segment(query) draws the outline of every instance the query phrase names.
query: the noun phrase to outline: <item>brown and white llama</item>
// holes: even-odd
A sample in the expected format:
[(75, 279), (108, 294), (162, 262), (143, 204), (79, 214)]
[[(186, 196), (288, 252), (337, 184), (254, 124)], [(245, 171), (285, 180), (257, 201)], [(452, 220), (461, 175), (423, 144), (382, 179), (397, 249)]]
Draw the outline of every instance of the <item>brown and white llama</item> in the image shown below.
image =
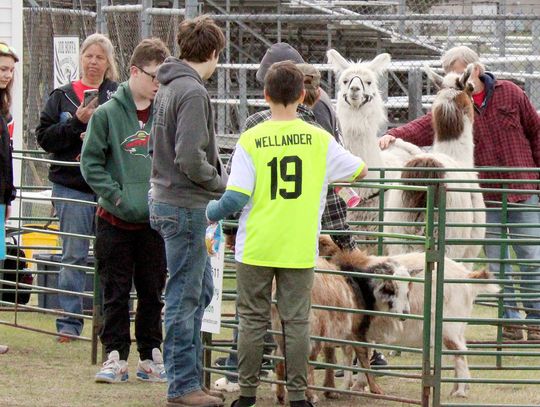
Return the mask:
[[(443, 78), (428, 67), (424, 68), (429, 77), (439, 89), (432, 107), (432, 122), (435, 134), (432, 152), (418, 154), (403, 166), (408, 169), (402, 172), (401, 179), (419, 178), (450, 179), (467, 181), (458, 183), (447, 183), (447, 188), (479, 189), (477, 173), (473, 171), (451, 171), (451, 169), (472, 169), (474, 165), (474, 152), (473, 131), (474, 109), (471, 96), (474, 89), (473, 84), (468, 81), (475, 66), (471, 63), (463, 74), (449, 73)], [(455, 225), (446, 227), (445, 237), (449, 239), (458, 239), (462, 241), (485, 238), (485, 226), (474, 226), (485, 224), (485, 216), (483, 196), (480, 192), (456, 191), (449, 190), (446, 195), (446, 223)], [(385, 210), (384, 222), (412, 222), (417, 224), (407, 226), (385, 225), (384, 232), (419, 235), (424, 233), (424, 221), (425, 211), (421, 209), (417, 212), (401, 212)], [(426, 208), (426, 193), (421, 191), (410, 191), (392, 190), (387, 194), (386, 208)], [(445, 254), (451, 258), (473, 258), (478, 256), (481, 246), (477, 244), (447, 244)], [(388, 254), (393, 255), (418, 251), (420, 247), (410, 244), (387, 245)], [(419, 167), (444, 168), (449, 171), (423, 171), (414, 169)], [(407, 184), (417, 185), (421, 182), (408, 181)]]
[[(345, 147), (354, 154), (360, 157), (366, 162), (368, 169), (375, 168), (401, 168), (408, 159), (422, 151), (413, 144), (398, 140), (388, 149), (381, 151), (378, 142), (378, 136), (382, 132), (387, 121), (387, 115), (378, 85), (378, 80), (387, 69), (391, 59), (390, 55), (386, 53), (380, 54), (371, 61), (354, 63), (345, 59), (335, 49), (330, 49), (327, 53), (328, 62), (332, 65), (339, 78), (336, 112), (341, 128)], [(358, 193), (362, 200), (361, 207), (379, 207), (379, 189), (359, 188)], [(378, 212), (355, 211), (348, 214), (348, 220), (353, 221), (378, 221)], [(375, 179), (380, 177), (379, 171), (369, 171), (368, 178)], [(400, 173), (387, 173), (384, 177), (396, 179)], [(377, 230), (377, 225), (361, 229), (373, 231)]]
[[(354, 353), (363, 368), (368, 369), (370, 365), (368, 347), (345, 345), (329, 341), (323, 341), (316, 338), (323, 337), (338, 340), (365, 342), (371, 316), (366, 314), (344, 312), (335, 310), (336, 308), (374, 310), (402, 314), (410, 314), (409, 293), (412, 285), (406, 281), (379, 279), (378, 275), (394, 276), (407, 278), (411, 276), (407, 268), (387, 257), (368, 256), (357, 250), (357, 271), (372, 274), (372, 278), (339, 275), (322, 272), (315, 273), (311, 295), (311, 304), (333, 308), (334, 310), (324, 310), (312, 306), (309, 322), (312, 339), (309, 360), (316, 361), (319, 354), (323, 351), (325, 363), (336, 363), (334, 348), (341, 347), (343, 351), (343, 364), (351, 367)], [(346, 370), (343, 387), (347, 390), (363, 391), (364, 386), (363, 375), (358, 375), (354, 381), (351, 370)], [(272, 329), (283, 333), (281, 317), (276, 306), (271, 306)], [(366, 380), (371, 393), (382, 394), (383, 390), (376, 382), (372, 374), (366, 374)], [(333, 369), (327, 367), (325, 371), (324, 386), (328, 388), (335, 388)], [(276, 400), (279, 404), (285, 404), (285, 387), (278, 383), (274, 388)], [(337, 271), (337, 266), (319, 257), (316, 265), (318, 269)], [(285, 379), (285, 365), (279, 362), (276, 367), (276, 377), (279, 382)], [(282, 335), (275, 335), (277, 346), (276, 355), (283, 355), (284, 339)], [(314, 366), (308, 365), (308, 386), (315, 386)], [(306, 398), (315, 404), (319, 399), (313, 389), (306, 389)], [(281, 295), (291, 295), (284, 291), (280, 292), (274, 284), (272, 297), (277, 298)], [(334, 398), (338, 395), (331, 391), (325, 391), (326, 398)]]

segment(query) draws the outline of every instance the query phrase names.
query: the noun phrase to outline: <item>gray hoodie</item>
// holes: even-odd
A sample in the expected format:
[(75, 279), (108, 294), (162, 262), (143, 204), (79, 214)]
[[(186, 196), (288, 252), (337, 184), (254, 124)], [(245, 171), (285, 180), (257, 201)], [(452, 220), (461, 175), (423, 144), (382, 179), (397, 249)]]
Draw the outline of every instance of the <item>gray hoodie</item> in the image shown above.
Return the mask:
[(154, 119), (151, 134), (151, 150), (153, 154), (152, 172), (150, 181), (152, 186), (152, 198), (157, 201), (184, 208), (205, 208), (210, 200), (219, 198), (225, 190), (227, 175), (218, 153), (210, 98), (201, 78), (196, 71), (183, 61), (169, 56), (159, 70), (156, 76), (161, 85), (154, 101)]

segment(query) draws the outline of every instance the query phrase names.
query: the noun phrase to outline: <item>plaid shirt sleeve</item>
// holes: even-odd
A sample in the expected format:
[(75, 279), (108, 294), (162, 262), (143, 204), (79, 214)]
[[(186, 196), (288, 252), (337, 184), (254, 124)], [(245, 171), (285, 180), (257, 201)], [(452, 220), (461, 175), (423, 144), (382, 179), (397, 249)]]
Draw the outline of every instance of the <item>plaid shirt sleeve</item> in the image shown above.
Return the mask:
[(431, 120), (431, 112), (402, 126), (388, 130), (386, 133), (393, 136), (421, 147), (426, 146), (432, 146), (434, 139), (434, 133)]
[[(335, 192), (334, 188), (330, 187), (328, 191), (325, 208), (321, 220), (322, 229), (332, 230), (349, 231), (349, 225), (346, 220), (347, 208), (346, 204)], [(356, 244), (353, 238), (353, 236), (345, 233), (345, 234), (336, 235), (332, 234), (331, 237), (335, 244), (343, 250), (352, 250), (356, 248)]]
[(525, 134), (530, 143), (533, 157), (536, 167), (540, 167), (540, 116), (526, 94), (523, 91), (520, 101), (520, 112), (521, 120)]

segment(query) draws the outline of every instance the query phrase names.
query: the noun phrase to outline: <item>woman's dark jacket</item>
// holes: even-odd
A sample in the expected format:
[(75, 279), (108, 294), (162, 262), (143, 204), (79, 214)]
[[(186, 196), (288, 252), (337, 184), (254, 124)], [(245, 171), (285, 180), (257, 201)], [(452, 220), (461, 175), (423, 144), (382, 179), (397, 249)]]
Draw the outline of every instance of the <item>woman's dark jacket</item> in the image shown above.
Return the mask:
[(13, 183), (12, 147), (11, 147), (10, 138), (7, 125), (8, 120), (0, 114), (0, 194), (1, 204), (10, 205), (11, 201), (15, 198), (16, 190)]
[[(75, 114), (81, 102), (76, 95), (71, 83), (52, 91), (40, 116), (40, 122), (36, 130), (37, 142), (46, 152), (50, 153), (50, 158), (54, 160), (75, 162), (79, 161), (82, 146), (81, 133), (85, 132), (87, 124), (80, 122)], [(80, 191), (92, 193), (91, 189), (83, 178), (79, 166), (69, 166), (51, 165), (49, 171), (49, 181)], [(99, 105), (109, 100), (118, 87), (117, 83), (106, 78), (99, 88)]]

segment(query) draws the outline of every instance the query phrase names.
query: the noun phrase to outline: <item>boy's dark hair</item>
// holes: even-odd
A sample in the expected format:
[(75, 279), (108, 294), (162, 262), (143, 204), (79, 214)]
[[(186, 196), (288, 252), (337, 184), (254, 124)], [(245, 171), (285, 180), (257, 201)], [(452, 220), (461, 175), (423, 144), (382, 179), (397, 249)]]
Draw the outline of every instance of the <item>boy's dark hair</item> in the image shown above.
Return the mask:
[(140, 68), (148, 65), (152, 63), (160, 64), (170, 55), (170, 51), (162, 40), (158, 38), (143, 39), (135, 48), (130, 59), (130, 66), (136, 66)]
[(180, 51), (179, 58), (192, 62), (204, 63), (212, 57), (212, 54), (215, 50), (217, 55), (224, 49), (226, 40), (222, 31), (210, 17), (204, 15), (195, 18), (185, 20), (180, 23), (179, 29), (177, 37), (177, 41)]
[(295, 102), (299, 99), (304, 88), (304, 75), (296, 65), (291, 61), (284, 61), (282, 62), (274, 63), (268, 70), (265, 77), (265, 87), (266, 93), (274, 103), (282, 104), (286, 106)]

